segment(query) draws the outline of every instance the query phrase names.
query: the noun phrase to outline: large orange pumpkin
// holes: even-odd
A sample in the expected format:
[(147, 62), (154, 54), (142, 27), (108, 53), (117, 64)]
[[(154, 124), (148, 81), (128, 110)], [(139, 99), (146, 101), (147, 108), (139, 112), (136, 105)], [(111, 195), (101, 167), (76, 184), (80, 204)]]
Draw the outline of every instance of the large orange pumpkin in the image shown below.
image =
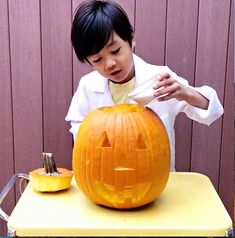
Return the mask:
[(74, 144), (73, 153), (73, 168), (75, 179), (79, 187), (89, 199), (98, 204), (119, 209), (127, 209), (141, 206), (151, 202), (156, 199), (166, 186), (168, 180), (170, 168), (170, 147), (167, 132), (161, 120), (153, 111), (138, 104), (122, 104), (114, 106), (98, 108), (87, 114), (81, 125)]

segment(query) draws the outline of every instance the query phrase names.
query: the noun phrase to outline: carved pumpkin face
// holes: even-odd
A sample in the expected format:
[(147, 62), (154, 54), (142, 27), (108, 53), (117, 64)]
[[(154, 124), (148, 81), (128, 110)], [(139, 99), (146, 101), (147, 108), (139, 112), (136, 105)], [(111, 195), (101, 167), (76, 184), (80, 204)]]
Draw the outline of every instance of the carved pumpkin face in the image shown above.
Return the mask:
[(87, 114), (81, 125), (76, 139), (74, 144), (73, 155), (73, 169), (75, 178), (78, 185), (87, 197), (94, 202), (103, 205), (120, 209), (127, 209), (141, 206), (153, 201), (163, 190), (168, 180), (170, 167), (170, 147), (167, 133), (161, 121), (156, 114), (149, 109), (137, 104), (122, 104), (114, 106), (96, 109)]

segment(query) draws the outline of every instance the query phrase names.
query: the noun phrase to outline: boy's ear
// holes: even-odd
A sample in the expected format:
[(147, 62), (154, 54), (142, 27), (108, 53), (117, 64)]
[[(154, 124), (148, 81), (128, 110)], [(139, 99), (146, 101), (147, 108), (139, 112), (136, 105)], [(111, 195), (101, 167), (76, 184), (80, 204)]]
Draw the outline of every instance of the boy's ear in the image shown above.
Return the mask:
[(133, 31), (132, 36), (132, 49), (134, 49), (135, 45), (135, 35)]

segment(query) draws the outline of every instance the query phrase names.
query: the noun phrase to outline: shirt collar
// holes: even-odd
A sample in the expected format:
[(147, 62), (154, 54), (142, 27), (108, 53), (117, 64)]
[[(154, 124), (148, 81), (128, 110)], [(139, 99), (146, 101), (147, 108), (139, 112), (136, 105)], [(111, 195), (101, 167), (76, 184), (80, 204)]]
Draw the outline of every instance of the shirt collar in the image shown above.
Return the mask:
[(98, 71), (94, 71), (94, 73), (93, 77), (97, 79), (97, 83), (93, 83), (91, 89), (93, 92), (104, 93), (108, 87), (108, 80), (97, 72)]
[(134, 60), (135, 70), (135, 74), (136, 82), (135, 87), (137, 87), (145, 82), (146, 80), (147, 79), (153, 76), (153, 72), (151, 67), (151, 70), (149, 67), (150, 65), (143, 60), (141, 58), (134, 54)]

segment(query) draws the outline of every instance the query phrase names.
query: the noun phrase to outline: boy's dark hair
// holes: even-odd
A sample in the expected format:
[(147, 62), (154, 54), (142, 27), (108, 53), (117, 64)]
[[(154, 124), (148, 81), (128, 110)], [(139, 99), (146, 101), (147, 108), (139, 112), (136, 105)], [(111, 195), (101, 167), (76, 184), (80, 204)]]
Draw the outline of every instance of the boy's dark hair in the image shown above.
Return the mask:
[(94, 54), (98, 53), (107, 43), (113, 31), (117, 33), (124, 41), (128, 41), (129, 44), (132, 45), (133, 32), (133, 28), (130, 23), (127, 15), (123, 9), (117, 3), (109, 1), (94, 0), (90, 1), (86, 1), (80, 4), (78, 7), (73, 21), (71, 33), (71, 38), (74, 49), (78, 58), (81, 62), (85, 62), (88, 56)]

